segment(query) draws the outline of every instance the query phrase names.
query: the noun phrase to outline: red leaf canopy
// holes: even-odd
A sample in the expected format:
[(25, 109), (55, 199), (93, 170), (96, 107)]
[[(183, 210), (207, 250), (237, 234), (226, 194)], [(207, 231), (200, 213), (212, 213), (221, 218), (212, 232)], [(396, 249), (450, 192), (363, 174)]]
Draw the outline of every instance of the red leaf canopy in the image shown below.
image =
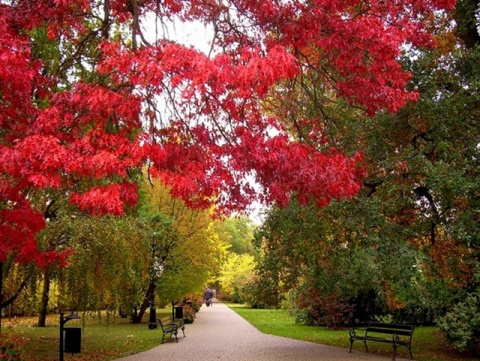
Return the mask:
[[(361, 172), (359, 165), (361, 155), (348, 156), (335, 149), (321, 150), (323, 144), (303, 144), (288, 133), (281, 119), (273, 117), (262, 108), (262, 102), (269, 97), (271, 89), (287, 86), (285, 81), (310, 72), (320, 73), (336, 95), (372, 114), (383, 109), (393, 112), (418, 96), (405, 88), (411, 75), (402, 70), (399, 60), (402, 45), (433, 46), (433, 39), (422, 26), (422, 20), (438, 10), (453, 8), (454, 0), (333, 1), (319, 0), (308, 1), (238, 0), (218, 2), (207, 0), (130, 0), (88, 1), (88, 0), (3, 1), (0, 7), (0, 53), (2, 64), (0, 71), (0, 261), (15, 251), (19, 261), (44, 260), (36, 248), (35, 235), (44, 225), (42, 215), (30, 205), (30, 195), (40, 189), (63, 191), (74, 204), (95, 214), (124, 212), (124, 207), (137, 203), (136, 184), (131, 172), (148, 163), (151, 172), (169, 186), (173, 195), (181, 197), (192, 207), (210, 207), (213, 203), (221, 214), (243, 209), (256, 200), (283, 205), (295, 194), (302, 202), (316, 201), (321, 207), (334, 199), (354, 196), (360, 188)], [(185, 23), (199, 21), (211, 30), (211, 51), (208, 55), (162, 35), (159, 29), (172, 19)]]

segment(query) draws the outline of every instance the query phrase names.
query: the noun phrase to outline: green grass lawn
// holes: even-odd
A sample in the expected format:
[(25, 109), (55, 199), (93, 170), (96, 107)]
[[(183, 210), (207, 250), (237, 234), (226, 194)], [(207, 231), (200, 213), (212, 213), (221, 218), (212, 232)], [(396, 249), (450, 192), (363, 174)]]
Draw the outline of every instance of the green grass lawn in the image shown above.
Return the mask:
[[(81, 344), (81, 353), (73, 355), (64, 353), (64, 360), (87, 361), (99, 360), (106, 361), (112, 360), (150, 349), (161, 344), (162, 336), (161, 329), (148, 330), (148, 314), (143, 318), (147, 320), (140, 324), (130, 324), (129, 319), (117, 317), (107, 320), (104, 316), (101, 320), (97, 317), (87, 317), (81, 320), (69, 320), (64, 327), (82, 327)], [(24, 347), (27, 352), (28, 360), (43, 361), (59, 360), (59, 315), (53, 315), (47, 317), (47, 327), (36, 327), (38, 320), (34, 318), (17, 318), (10, 320), (6, 319), (2, 320), (2, 331), (12, 325), (16, 333), (28, 339)], [(157, 311), (157, 317), (171, 315), (171, 309), (166, 309)]]
[[(129, 319), (116, 318), (109, 320), (105, 318), (87, 317), (81, 320), (72, 320), (66, 323), (65, 327), (82, 327), (82, 346), (81, 353), (76, 355), (64, 354), (65, 361), (90, 361), (97, 360), (108, 361), (150, 349), (161, 344), (162, 335), (161, 330), (148, 330), (148, 313), (143, 323), (134, 325), (129, 323)], [(241, 305), (226, 304), (263, 333), (345, 348), (346, 353), (349, 347), (348, 330), (338, 330), (334, 331), (321, 327), (307, 326), (296, 324), (293, 318), (284, 310), (263, 310), (246, 308)], [(48, 316), (46, 328), (40, 328), (36, 326), (37, 318), (19, 318), (2, 320), (2, 331), (10, 326), (14, 328), (15, 332), (29, 340), (25, 345), (28, 355), (28, 360), (41, 361), (59, 360), (59, 315)], [(416, 361), (473, 361), (479, 358), (460, 355), (450, 350), (444, 338), (436, 327), (420, 327), (415, 330), (413, 338), (413, 356)], [(391, 355), (392, 350), (391, 345), (370, 343), (369, 348), (371, 352)], [(157, 310), (157, 317), (171, 314), (171, 308)], [(357, 341), (354, 345), (355, 352), (365, 352), (363, 344)], [(404, 348), (399, 348), (399, 356), (408, 358), (408, 350)]]
[[(233, 304), (226, 304), (255, 327), (263, 333), (307, 341), (349, 349), (349, 334), (348, 329), (340, 330), (330, 330), (324, 327), (308, 326), (296, 324), (294, 318), (289, 316), (288, 311), (282, 310), (267, 310), (246, 308), (241, 305)], [(415, 329), (412, 341), (412, 351), (415, 361), (473, 361), (479, 359), (472, 356), (461, 355), (449, 349), (444, 337), (436, 327), (419, 327)], [(373, 352), (388, 355), (392, 355), (392, 349), (391, 345), (378, 343), (369, 343), (369, 352)], [(407, 347), (402, 347), (398, 349), (398, 355), (401, 357), (409, 358), (409, 353)], [(353, 346), (353, 349), (363, 352), (365, 351), (363, 343), (356, 341)]]

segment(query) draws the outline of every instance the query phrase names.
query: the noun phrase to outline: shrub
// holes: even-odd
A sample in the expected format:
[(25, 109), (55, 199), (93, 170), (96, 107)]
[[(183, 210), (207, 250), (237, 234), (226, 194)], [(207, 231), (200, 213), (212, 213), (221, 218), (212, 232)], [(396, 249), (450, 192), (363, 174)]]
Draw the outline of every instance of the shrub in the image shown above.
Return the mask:
[(247, 283), (244, 288), (244, 302), (248, 303), (253, 308), (278, 308), (280, 302), (278, 301), (282, 298), (279, 295), (278, 288), (271, 279), (268, 279), (260, 277), (256, 277)]
[(445, 333), (451, 345), (460, 351), (475, 351), (480, 343), (480, 295), (478, 291), (477, 292), (469, 294), (464, 301), (458, 303), (443, 317), (439, 318), (438, 325)]
[(353, 308), (353, 312), (352, 319), (349, 320), (350, 323), (356, 322), (359, 323), (367, 323), (375, 318), (380, 316), (385, 315), (387, 308), (385, 304), (378, 295), (375, 290), (372, 289), (367, 291), (361, 291), (354, 297), (349, 300), (349, 302)]
[(318, 324), (318, 320), (312, 316), (308, 309), (297, 309), (295, 312), (295, 322), (299, 324), (310, 326), (314, 326)]
[(404, 308), (393, 311), (393, 322), (398, 323), (405, 323), (419, 325), (425, 325), (430, 326), (436, 324), (437, 313), (434, 307), (423, 306), (412, 307), (414, 306), (409, 306)]
[(196, 317), (196, 313), (194, 309), (191, 306), (187, 305), (183, 305), (183, 318), (185, 323), (193, 323), (193, 322)]
[(339, 297), (334, 292), (327, 292), (320, 295), (315, 289), (311, 288), (308, 292), (303, 294), (304, 296), (299, 305), (301, 309), (307, 309), (310, 315), (316, 320), (315, 325), (323, 325), (332, 329), (337, 329), (342, 327), (349, 323), (352, 318), (353, 312), (353, 306), (347, 302), (350, 300)]
[(10, 328), (0, 334), (0, 360), (17, 361), (26, 361), (27, 359), (23, 347), (26, 340), (25, 338), (17, 334)]
[(193, 299), (191, 303), (191, 307), (196, 311), (194, 312), (199, 312), (200, 309), (202, 305), (202, 301), (197, 299)]

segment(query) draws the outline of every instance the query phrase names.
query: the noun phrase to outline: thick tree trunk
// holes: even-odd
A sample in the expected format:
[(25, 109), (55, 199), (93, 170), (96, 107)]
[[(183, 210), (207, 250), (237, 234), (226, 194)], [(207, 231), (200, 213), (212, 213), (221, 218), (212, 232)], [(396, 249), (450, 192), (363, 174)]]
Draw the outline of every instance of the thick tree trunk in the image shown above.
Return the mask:
[(50, 286), (51, 280), (51, 272), (49, 267), (46, 267), (44, 271), (43, 289), (42, 293), (41, 304), (39, 314), (38, 327), (45, 327), (46, 325), (46, 318), (48, 309), (49, 295)]

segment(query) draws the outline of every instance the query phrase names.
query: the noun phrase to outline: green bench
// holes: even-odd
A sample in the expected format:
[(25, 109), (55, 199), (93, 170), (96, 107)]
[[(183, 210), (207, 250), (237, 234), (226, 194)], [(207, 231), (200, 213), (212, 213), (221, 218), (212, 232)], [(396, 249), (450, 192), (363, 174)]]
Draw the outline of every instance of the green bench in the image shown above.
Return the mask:
[(178, 330), (181, 329), (183, 333), (184, 338), (185, 336), (185, 325), (183, 319), (173, 319), (169, 316), (165, 316), (164, 318), (158, 319), (158, 321), (162, 330), (162, 343), (164, 343), (166, 335), (170, 335), (170, 337), (174, 336), (176, 340), (177, 344), (178, 342)]
[(378, 342), (393, 344), (393, 360), (395, 360), (398, 347), (403, 346), (407, 347), (410, 353), (410, 359), (413, 359), (411, 347), (412, 338), (415, 326), (415, 325), (387, 323), (371, 322), (367, 325), (355, 325), (350, 331), (350, 352), (352, 352), (352, 348), (354, 341), (359, 340), (364, 343), (366, 351), (368, 352), (367, 342)]

